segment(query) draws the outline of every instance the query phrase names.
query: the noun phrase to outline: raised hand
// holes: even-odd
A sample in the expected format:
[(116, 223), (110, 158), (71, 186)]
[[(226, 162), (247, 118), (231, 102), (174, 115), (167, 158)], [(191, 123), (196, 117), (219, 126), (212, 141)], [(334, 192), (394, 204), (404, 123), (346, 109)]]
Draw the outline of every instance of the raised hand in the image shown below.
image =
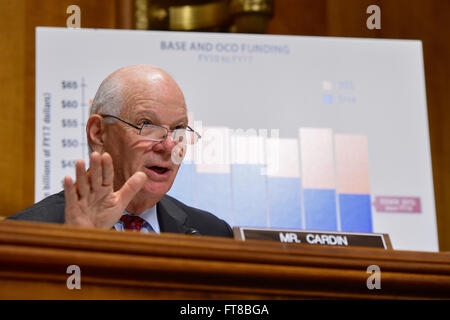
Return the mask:
[(83, 160), (77, 160), (76, 165), (76, 183), (74, 184), (71, 177), (66, 176), (64, 180), (65, 200), (65, 223), (70, 225), (111, 229), (120, 218), (128, 204), (139, 191), (145, 183), (147, 176), (142, 172), (137, 172), (127, 180), (120, 190), (114, 192), (113, 188), (114, 174), (112, 159), (108, 152), (101, 155), (97, 152), (92, 152), (90, 159), (90, 167), (88, 173), (85, 168), (85, 164)]

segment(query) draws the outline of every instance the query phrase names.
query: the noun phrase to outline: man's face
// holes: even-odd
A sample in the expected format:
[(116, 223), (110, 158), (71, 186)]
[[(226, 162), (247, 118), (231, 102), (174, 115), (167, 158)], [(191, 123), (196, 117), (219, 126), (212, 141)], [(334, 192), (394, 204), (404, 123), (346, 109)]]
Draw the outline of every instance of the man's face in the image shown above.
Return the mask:
[[(118, 190), (136, 171), (143, 171), (147, 176), (147, 181), (139, 194), (145, 197), (159, 199), (166, 194), (171, 187), (180, 165), (173, 163), (171, 156), (175, 144), (170, 136), (160, 142), (151, 141), (140, 135), (138, 130), (119, 121), (114, 121), (114, 123), (106, 125), (104, 150), (112, 155), (114, 169), (114, 189)], [(139, 127), (148, 123), (160, 125), (172, 130), (178, 128), (183, 128), (187, 126), (187, 117), (184, 99), (179, 89), (159, 83), (149, 90), (145, 85), (129, 89), (125, 97), (125, 104), (119, 117)]]

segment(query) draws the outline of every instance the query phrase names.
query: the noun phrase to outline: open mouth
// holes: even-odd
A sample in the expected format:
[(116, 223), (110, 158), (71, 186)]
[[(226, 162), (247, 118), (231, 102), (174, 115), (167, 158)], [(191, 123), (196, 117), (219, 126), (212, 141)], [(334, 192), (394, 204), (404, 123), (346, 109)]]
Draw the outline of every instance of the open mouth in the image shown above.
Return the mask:
[(156, 166), (150, 166), (152, 167), (147, 167), (148, 169), (153, 171), (159, 174), (163, 174), (167, 172), (168, 170), (168, 168)]

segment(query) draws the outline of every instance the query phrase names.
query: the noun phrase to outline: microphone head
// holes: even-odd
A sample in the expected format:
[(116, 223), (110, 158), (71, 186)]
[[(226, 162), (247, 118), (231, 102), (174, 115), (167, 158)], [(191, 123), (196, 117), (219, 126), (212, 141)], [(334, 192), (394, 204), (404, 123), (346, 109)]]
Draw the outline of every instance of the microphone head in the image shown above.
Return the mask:
[(199, 231), (198, 230), (193, 228), (189, 228), (185, 233), (185, 234), (194, 235), (201, 235)]

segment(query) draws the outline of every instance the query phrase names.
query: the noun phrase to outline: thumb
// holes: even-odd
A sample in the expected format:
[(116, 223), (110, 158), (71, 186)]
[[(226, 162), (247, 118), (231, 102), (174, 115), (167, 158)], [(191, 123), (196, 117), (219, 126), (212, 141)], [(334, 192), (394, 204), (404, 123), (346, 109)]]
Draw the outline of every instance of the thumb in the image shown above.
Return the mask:
[(147, 175), (145, 173), (141, 172), (137, 172), (132, 176), (130, 177), (118, 192), (120, 198), (120, 202), (125, 208), (128, 204), (133, 198), (141, 189), (145, 183), (147, 179)]

